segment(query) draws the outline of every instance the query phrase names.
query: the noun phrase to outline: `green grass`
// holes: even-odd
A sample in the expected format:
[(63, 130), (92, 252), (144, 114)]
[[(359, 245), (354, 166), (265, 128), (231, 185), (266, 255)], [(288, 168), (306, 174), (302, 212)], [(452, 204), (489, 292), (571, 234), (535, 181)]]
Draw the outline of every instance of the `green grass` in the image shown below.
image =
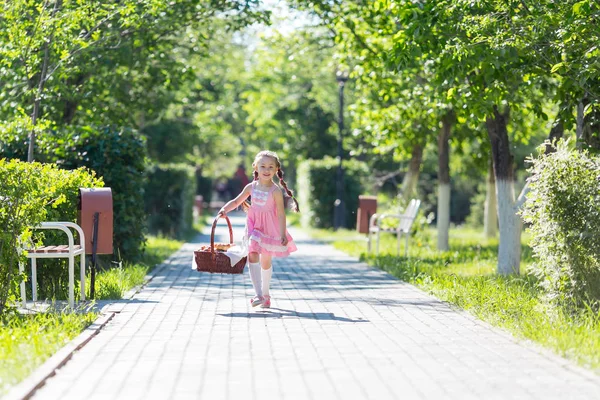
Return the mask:
[[(36, 368), (67, 343), (78, 335), (97, 318), (98, 313), (84, 311), (76, 313), (51, 312), (28, 315), (8, 314), (0, 326), (0, 397), (11, 387), (15, 385), (25, 378)], [(178, 240), (149, 236), (146, 249), (140, 262), (133, 264), (125, 263), (122, 268), (115, 268), (99, 272), (96, 277), (96, 299), (119, 299), (129, 290), (144, 283), (145, 276), (153, 269), (155, 265), (159, 264), (180, 248), (184, 242)], [(198, 227), (188, 234), (187, 240), (199, 231)], [(88, 292), (90, 280), (87, 278)]]
[[(435, 248), (435, 230), (428, 230), (411, 239), (408, 258), (396, 256), (396, 241), (392, 235), (382, 235), (380, 256), (366, 255), (367, 243), (364, 235), (357, 239), (354, 231), (311, 231), (316, 237), (332, 240), (335, 247), (357, 257), (441, 299), (466, 310), (481, 319), (511, 332), (517, 337), (532, 340), (581, 365), (600, 372), (600, 313), (592, 309), (568, 310), (550, 305), (544, 298), (544, 294), (534, 278), (524, 272), (519, 276), (498, 276), (496, 272), (498, 240), (486, 240), (480, 232), (465, 228), (456, 228), (451, 231), (450, 252), (438, 252)], [(524, 235), (523, 241), (521, 271), (526, 271), (527, 265), (533, 261), (531, 251), (527, 243), (528, 237)]]
[(43, 313), (32, 315), (12, 315), (5, 320), (0, 328), (0, 395), (29, 375), (32, 371), (63, 346), (75, 337), (97, 318), (97, 313), (89, 312), (84, 314), (74, 313)]

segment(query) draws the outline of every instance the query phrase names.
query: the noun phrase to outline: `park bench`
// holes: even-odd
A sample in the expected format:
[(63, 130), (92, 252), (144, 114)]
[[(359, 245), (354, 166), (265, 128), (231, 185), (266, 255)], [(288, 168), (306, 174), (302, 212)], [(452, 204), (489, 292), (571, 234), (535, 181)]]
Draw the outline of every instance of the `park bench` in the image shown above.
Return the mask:
[[(50, 229), (63, 231), (67, 237), (67, 244), (26, 248), (21, 244), (21, 250), (25, 250), (27, 259), (31, 259), (32, 269), (32, 292), (33, 302), (37, 301), (37, 259), (60, 258), (68, 258), (69, 290), (69, 308), (74, 309), (74, 291), (75, 257), (80, 256), (80, 300), (85, 300), (86, 254), (91, 255), (90, 278), (90, 299), (95, 297), (95, 276), (97, 255), (104, 254), (113, 254), (113, 212), (112, 189), (106, 188), (79, 188), (78, 224), (71, 222), (43, 222), (33, 229)], [(23, 307), (26, 308), (26, 299), (25, 282), (21, 282), (20, 287)], [(80, 243), (76, 245), (72, 230), (78, 233)], [(25, 269), (24, 263), (19, 263), (19, 269), (22, 274)]]
[[(412, 225), (417, 216), (421, 201), (417, 199), (412, 199), (402, 214), (373, 214), (370, 219), (369, 223), (368, 242), (368, 252), (371, 253), (372, 236), (376, 234), (376, 254), (379, 255), (380, 233), (383, 232), (389, 232), (397, 234), (397, 253), (400, 254), (400, 246), (402, 235), (405, 235), (405, 256), (408, 256), (408, 243)], [(397, 220), (397, 225), (387, 228), (382, 225), (383, 219), (392, 219)]]
[[(32, 276), (32, 297), (34, 302), (37, 302), (37, 259), (60, 258), (68, 258), (69, 288), (69, 307), (74, 308), (74, 289), (75, 257), (80, 255), (80, 270), (81, 300), (85, 300), (85, 238), (83, 230), (80, 226), (72, 222), (42, 222), (36, 229), (61, 230), (67, 235), (67, 244), (55, 246), (44, 246), (28, 248), (23, 248), (27, 253), (26, 257), (31, 260)], [(20, 288), (23, 308), (26, 308), (26, 297), (25, 282), (21, 281)], [(79, 234), (79, 245), (75, 244), (74, 237), (71, 228)], [(23, 273), (25, 269), (25, 265), (22, 261), (19, 265), (20, 272)]]

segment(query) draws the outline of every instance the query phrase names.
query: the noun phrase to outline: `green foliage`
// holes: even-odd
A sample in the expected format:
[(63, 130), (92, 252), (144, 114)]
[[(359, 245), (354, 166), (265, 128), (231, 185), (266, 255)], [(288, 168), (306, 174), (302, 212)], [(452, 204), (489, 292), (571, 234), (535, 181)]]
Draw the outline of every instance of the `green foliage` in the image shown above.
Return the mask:
[[(338, 127), (335, 121), (338, 111), (338, 89), (335, 77), (335, 67), (333, 57), (332, 41), (328, 32), (318, 28), (310, 31), (297, 30), (291, 33), (277, 33), (263, 38), (252, 55), (249, 62), (250, 68), (245, 77), (245, 89), (242, 94), (244, 101), (242, 105), (250, 127), (246, 141), (249, 145), (249, 158), (264, 148), (276, 151), (282, 160), (287, 177), (294, 181), (293, 172), (300, 161), (307, 159), (319, 159), (327, 155), (334, 155)], [(345, 96), (347, 101), (352, 96), (352, 92), (347, 90)], [(350, 114), (346, 113), (346, 126), (349, 126)], [(345, 134), (346, 140), (351, 135)]]
[(97, 128), (86, 126), (72, 131), (68, 131), (46, 136), (46, 142), (49, 160), (55, 162), (62, 167), (69, 169), (84, 166), (90, 168), (103, 178), (106, 186), (112, 188), (114, 221), (113, 227), (115, 254), (124, 259), (132, 261), (139, 256), (144, 240), (145, 215), (143, 210), (144, 196), (146, 148), (143, 138), (136, 131), (129, 129), (115, 129), (111, 127)]
[[(333, 226), (334, 204), (337, 198), (336, 188), (338, 161), (333, 158), (326, 158), (322, 160), (306, 160), (299, 165), (298, 172), (298, 199), (301, 212), (301, 222), (303, 226), (308, 227), (328, 228)], [(354, 227), (356, 223), (356, 213), (358, 205), (358, 196), (363, 193), (368, 174), (368, 168), (363, 162), (352, 160), (343, 160), (344, 173), (343, 198), (345, 210), (345, 227), (350, 228)]]
[(196, 191), (196, 176), (194, 168), (184, 164), (171, 164), (169, 165), (153, 165), (148, 170), (148, 178), (145, 190), (145, 210), (148, 217), (148, 226), (151, 233), (167, 235), (171, 237), (181, 238), (192, 228), (193, 220), (193, 209)]
[(196, 171), (197, 195), (201, 195), (203, 197), (203, 201), (208, 203), (212, 200), (213, 184), (213, 179), (203, 176), (200, 171)]
[[(145, 173), (146, 150), (144, 138), (134, 130), (124, 128), (82, 126), (64, 128), (58, 131), (41, 132), (36, 142), (36, 150), (37, 158), (45, 162), (55, 162), (63, 169), (75, 169), (81, 167), (87, 167), (102, 177), (106, 187), (112, 188), (114, 219), (114, 239), (115, 253), (124, 259), (133, 260), (139, 256), (144, 239), (145, 214), (143, 210)], [(0, 133), (0, 138), (5, 144), (0, 150), (2, 156), (26, 159), (27, 145), (26, 132), (17, 126), (10, 129), (5, 127)]]
[(538, 260), (532, 267), (533, 273), (538, 277), (552, 299), (560, 303), (581, 305), (588, 302), (600, 302), (600, 218), (600, 159), (586, 153), (569, 149), (567, 140), (557, 143), (557, 151), (544, 156), (540, 147), (540, 155), (532, 160), (530, 190), (522, 215), (525, 221), (529, 223), (532, 236), (531, 244)]
[(0, 80), (6, 84), (0, 94), (0, 115), (32, 115), (34, 99), (41, 101), (45, 118), (56, 124), (113, 124), (133, 126), (146, 118), (156, 118), (173, 98), (173, 90), (195, 77), (186, 61), (186, 57), (206, 51), (206, 43), (213, 37), (216, 23), (231, 31), (258, 21), (268, 21), (269, 13), (258, 9), (256, 0), (226, 0), (222, 1), (190, 0), (167, 2), (160, 0), (127, 0), (103, 2), (61, 1), (34, 2), (27, 0), (0, 0), (0, 8), (3, 12), (0, 22)]
[[(18, 261), (24, 261), (24, 255), (17, 253), (17, 247), (25, 245), (32, 237), (31, 228), (46, 220), (76, 221), (77, 211), (77, 198), (80, 187), (96, 187), (104, 185), (95, 175), (82, 168), (74, 171), (63, 170), (52, 164), (26, 163), (15, 160), (0, 159), (0, 226), (4, 227), (0, 235), (0, 315), (8, 303), (15, 300), (17, 285), (23, 277), (18, 274)], [(67, 278), (67, 268), (61, 268), (57, 262), (48, 268), (39, 269), (39, 282), (41, 287), (47, 282), (52, 282), (53, 286), (66, 292)], [(61, 290), (55, 290), (55, 294)]]

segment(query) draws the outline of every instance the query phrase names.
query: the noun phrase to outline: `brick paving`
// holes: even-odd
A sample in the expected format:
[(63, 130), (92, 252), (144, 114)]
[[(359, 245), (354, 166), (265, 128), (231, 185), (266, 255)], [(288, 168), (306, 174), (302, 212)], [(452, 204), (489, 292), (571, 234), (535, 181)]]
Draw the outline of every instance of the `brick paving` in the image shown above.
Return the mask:
[[(369, 267), (327, 245), (309, 239), (297, 231), (291, 230), (300, 250), (288, 259), (275, 259), (272, 286), (273, 308), (268, 311), (252, 309), (247, 301), (253, 295), (249, 275), (226, 275), (199, 273), (191, 269), (191, 255), (198, 243), (188, 243), (166, 263), (147, 286), (127, 302), (115, 304), (107, 310), (118, 312), (105, 328), (84, 347), (35, 394), (34, 399), (211, 399), (252, 400), (289, 399), (600, 399), (600, 377), (531, 344), (516, 341), (510, 335), (449, 306), (386, 273)], [(242, 228), (243, 218), (231, 217), (237, 233)], [(224, 226), (219, 226), (217, 233), (225, 233)], [(204, 235), (197, 242), (207, 242)]]

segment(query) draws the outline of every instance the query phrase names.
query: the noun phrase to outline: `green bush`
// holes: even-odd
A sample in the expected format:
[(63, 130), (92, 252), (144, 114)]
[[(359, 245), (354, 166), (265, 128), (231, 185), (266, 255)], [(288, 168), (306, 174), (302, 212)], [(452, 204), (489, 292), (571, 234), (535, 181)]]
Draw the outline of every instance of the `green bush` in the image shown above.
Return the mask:
[[(114, 239), (115, 253), (124, 259), (133, 261), (140, 255), (144, 241), (145, 216), (143, 206), (144, 199), (145, 163), (147, 153), (143, 136), (131, 129), (106, 127), (100, 128), (88, 126), (63, 128), (59, 131), (46, 131), (39, 134), (36, 141), (35, 159), (44, 162), (56, 163), (64, 169), (74, 169), (87, 166), (103, 178), (106, 186), (112, 188), (114, 213)], [(0, 141), (4, 143), (0, 147), (0, 157), (26, 159), (27, 149), (27, 131), (18, 124), (5, 124), (0, 127)]]
[(144, 138), (134, 130), (124, 128), (114, 129), (110, 127), (98, 128), (87, 127), (80, 127), (75, 131), (65, 132), (56, 139), (60, 141), (52, 150), (50, 161), (54, 161), (63, 167), (69, 169), (85, 166), (95, 171), (98, 175), (102, 176), (106, 186), (112, 188), (114, 219), (114, 241), (115, 253), (123, 259), (131, 261), (135, 260), (140, 256), (145, 239), (144, 234), (145, 225), (144, 196), (146, 150)]
[[(63, 170), (52, 164), (27, 163), (16, 160), (0, 159), (0, 220), (0, 224), (3, 228), (0, 234), (0, 315), (10, 300), (16, 300), (18, 284), (22, 278), (18, 273), (18, 260), (25, 261), (16, 251), (19, 238), (25, 241), (40, 236), (32, 236), (31, 228), (46, 220), (76, 221), (77, 212), (77, 197), (79, 187), (103, 187), (102, 181), (96, 178), (94, 174), (82, 169), (71, 171)], [(38, 270), (39, 289), (58, 288), (66, 293), (68, 281), (68, 272), (66, 268), (61, 268), (58, 261), (51, 265), (50, 260), (43, 264), (49, 266)], [(46, 235), (46, 240), (52, 240), (52, 235)], [(40, 291), (40, 297), (45, 296), (46, 291)]]
[(570, 150), (567, 142), (559, 142), (555, 153), (544, 155), (541, 151), (539, 156), (532, 160), (530, 190), (522, 214), (532, 234), (531, 245), (537, 260), (532, 267), (532, 272), (538, 276), (552, 299), (562, 303), (581, 305), (588, 302), (600, 301), (600, 230), (600, 159), (585, 152)]
[[(338, 161), (333, 158), (327, 158), (320, 160), (306, 160), (299, 165), (297, 178), (298, 186), (298, 199), (301, 212), (301, 224), (306, 227), (329, 228), (333, 226), (334, 204), (336, 197), (336, 185)], [(356, 215), (358, 204), (358, 196), (364, 193), (364, 182), (368, 174), (367, 164), (354, 160), (343, 160), (344, 174), (344, 196), (345, 212), (344, 219), (346, 228), (354, 228), (356, 224)]]
[(169, 165), (155, 165), (150, 167), (147, 172), (148, 178), (145, 191), (145, 210), (148, 216), (148, 226), (151, 233), (158, 233), (179, 238), (183, 237), (193, 226), (193, 209), (196, 191), (196, 182), (195, 169), (189, 165), (181, 164), (171, 164)]
[(204, 202), (208, 203), (212, 200), (213, 184), (213, 179), (206, 177), (201, 174), (201, 170), (196, 172), (197, 184), (197, 195), (201, 195)]

